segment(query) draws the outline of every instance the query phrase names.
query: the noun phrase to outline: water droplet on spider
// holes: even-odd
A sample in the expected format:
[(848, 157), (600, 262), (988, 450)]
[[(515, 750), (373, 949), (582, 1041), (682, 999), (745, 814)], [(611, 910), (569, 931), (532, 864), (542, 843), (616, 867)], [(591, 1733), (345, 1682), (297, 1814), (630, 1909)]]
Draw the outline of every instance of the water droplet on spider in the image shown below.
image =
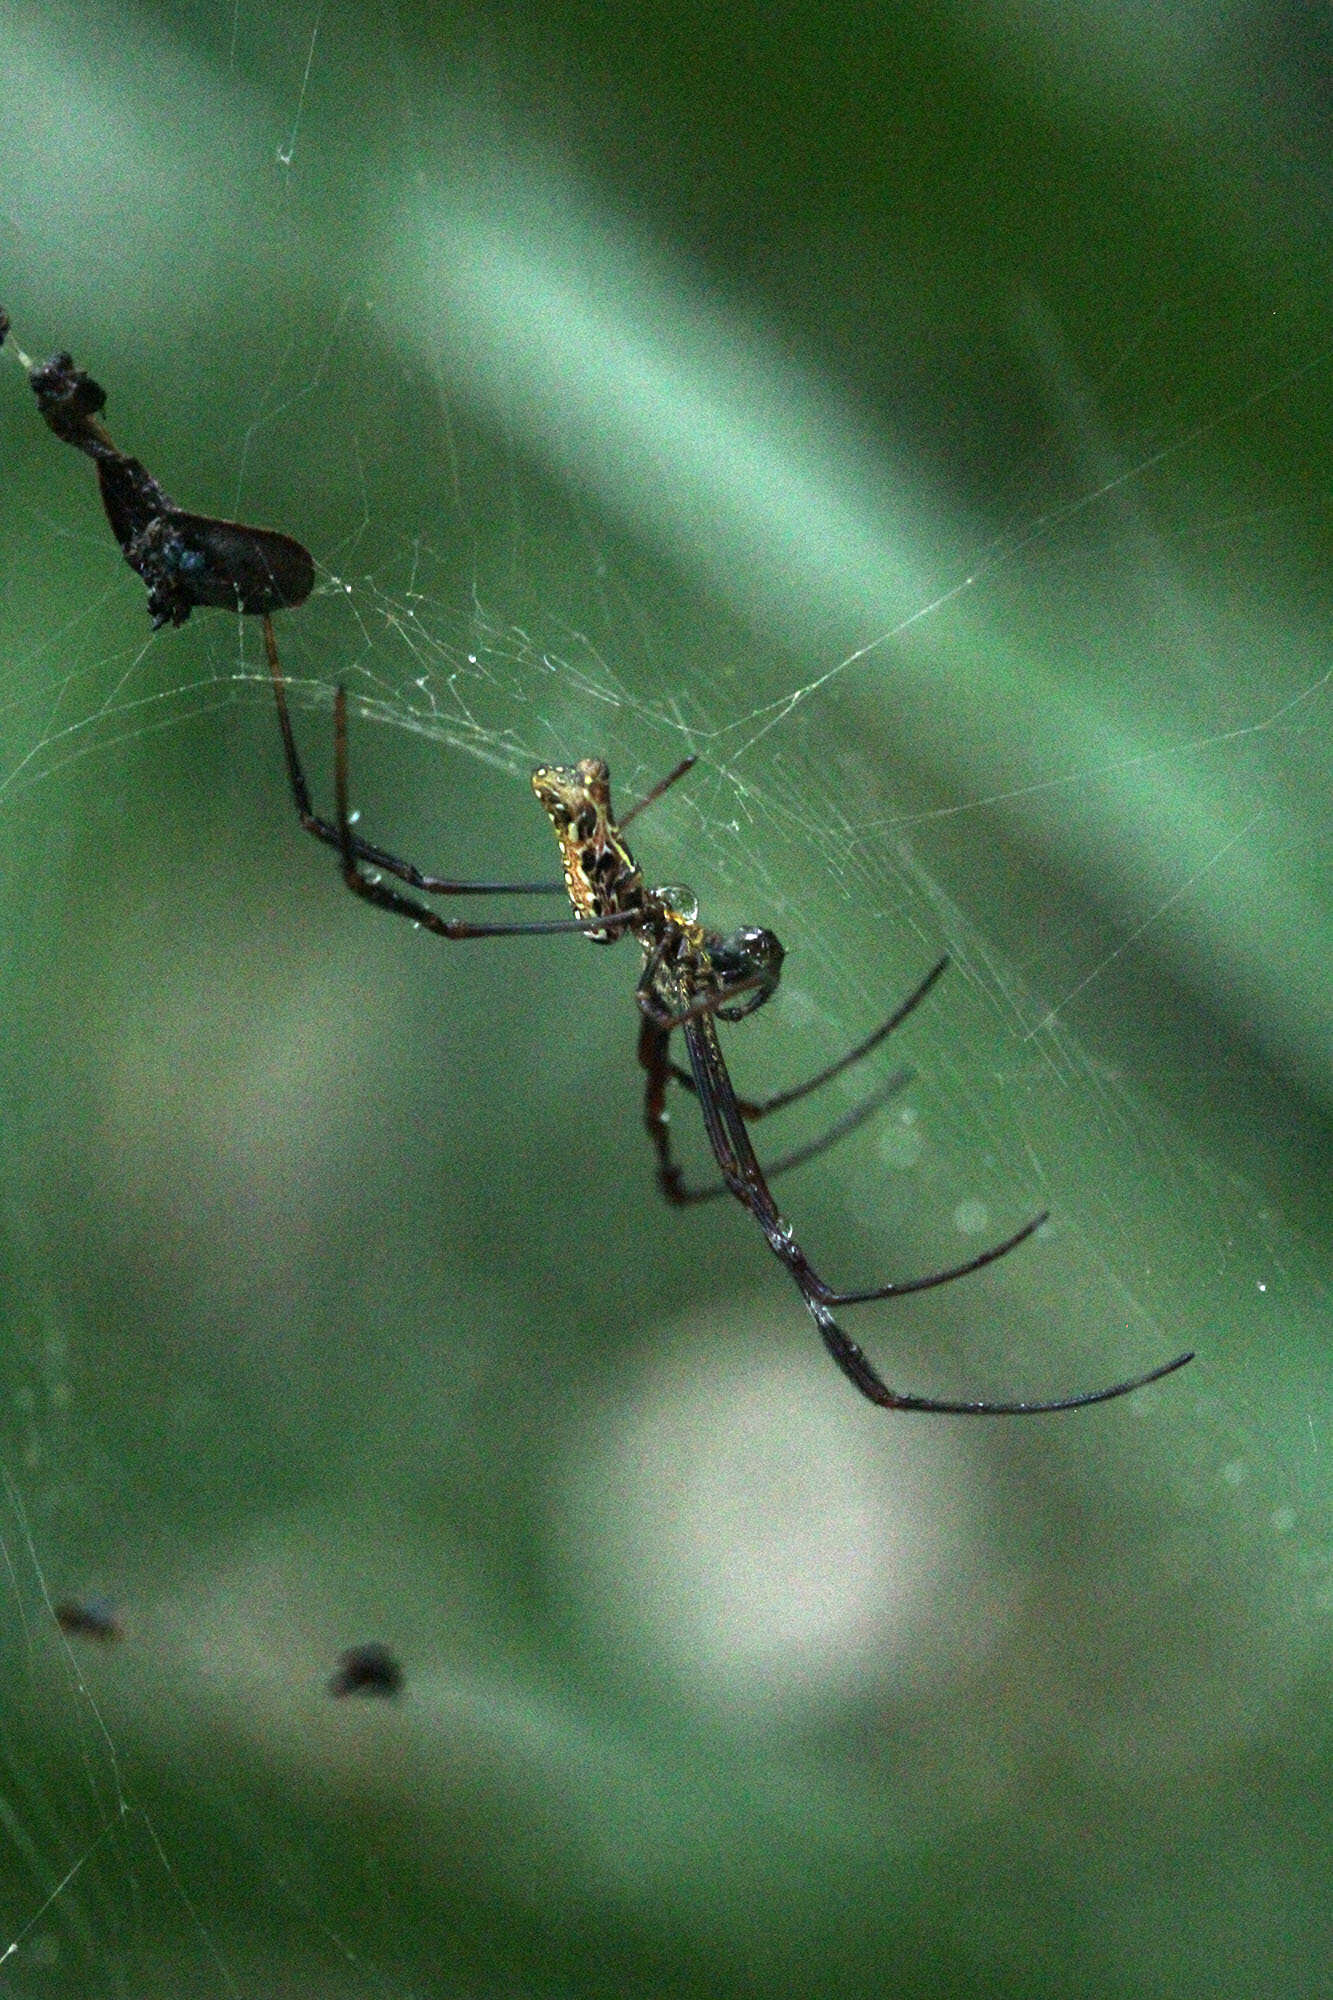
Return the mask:
[(353, 809), (347, 814), (348, 825), (355, 825), (360, 822), (362, 815), (360, 809)]
[(698, 900), (694, 891), (685, 884), (666, 884), (659, 889), (658, 893), (685, 923), (694, 923), (698, 917)]

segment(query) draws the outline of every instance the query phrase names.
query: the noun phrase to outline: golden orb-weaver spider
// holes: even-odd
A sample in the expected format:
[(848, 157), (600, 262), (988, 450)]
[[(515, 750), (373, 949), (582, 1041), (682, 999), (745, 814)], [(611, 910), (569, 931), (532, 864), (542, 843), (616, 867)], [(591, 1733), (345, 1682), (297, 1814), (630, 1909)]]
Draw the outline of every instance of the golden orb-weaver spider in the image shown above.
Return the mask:
[[(672, 1153), (665, 1094), (674, 1080), (695, 1094), (722, 1183), (748, 1210), (795, 1282), (832, 1358), (865, 1397), (886, 1409), (973, 1415), (1026, 1415), (1074, 1409), (1113, 1400), (1175, 1371), (1193, 1358), (1188, 1352), (1155, 1369), (1096, 1391), (1039, 1402), (936, 1399), (892, 1390), (836, 1319), (834, 1309), (924, 1290), (959, 1279), (1005, 1256), (1037, 1231), (1047, 1216), (1039, 1213), (1014, 1234), (958, 1265), (909, 1280), (853, 1291), (834, 1290), (817, 1274), (773, 1200), (769, 1177), (820, 1152), (862, 1121), (888, 1093), (884, 1087), (816, 1140), (778, 1161), (766, 1176), (750, 1143), (749, 1124), (806, 1096), (869, 1054), (923, 999), (948, 963), (941, 958), (902, 1005), (863, 1042), (799, 1086), (757, 1102), (737, 1098), (723, 1055), (716, 1023), (740, 1020), (768, 1001), (778, 986), (785, 949), (771, 931), (751, 926), (724, 935), (700, 925), (680, 889), (649, 888), (624, 839), (624, 827), (693, 766), (688, 757), (617, 822), (611, 810), (609, 768), (599, 759), (586, 759), (570, 767), (540, 765), (532, 774), (532, 787), (554, 829), (563, 861), (563, 883), (468, 882), (429, 873), (366, 840), (353, 830), (349, 808), (346, 691), (338, 688), (334, 706), (335, 816), (331, 821), (315, 813), (295, 742), (271, 618), (264, 613), (263, 628), (291, 793), (304, 830), (336, 850), (346, 887), (368, 901), (448, 939), (580, 933), (605, 945), (631, 934), (639, 941), (644, 959), (636, 994), (641, 1016), (638, 1057), (645, 1074), (644, 1121), (656, 1152), (658, 1185), (667, 1200), (679, 1206), (721, 1190), (688, 1188)], [(420, 896), (523, 896), (563, 893), (570, 899), (572, 919), (473, 922), (443, 917)], [(690, 1068), (671, 1060), (670, 1037), (681, 1032)]]

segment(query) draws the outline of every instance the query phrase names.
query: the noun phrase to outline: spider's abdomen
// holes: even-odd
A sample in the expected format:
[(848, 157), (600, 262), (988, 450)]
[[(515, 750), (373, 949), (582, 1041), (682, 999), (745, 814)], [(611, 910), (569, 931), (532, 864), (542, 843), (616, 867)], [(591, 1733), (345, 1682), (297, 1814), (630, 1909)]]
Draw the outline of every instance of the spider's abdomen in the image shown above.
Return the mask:
[[(644, 881), (611, 815), (609, 769), (603, 760), (583, 759), (574, 767), (540, 766), (531, 774), (533, 790), (550, 820), (560, 848), (565, 886), (575, 915), (587, 919), (643, 909), (645, 893)], [(595, 942), (615, 942), (629, 926), (617, 926), (607, 930), (591, 930), (586, 934)]]

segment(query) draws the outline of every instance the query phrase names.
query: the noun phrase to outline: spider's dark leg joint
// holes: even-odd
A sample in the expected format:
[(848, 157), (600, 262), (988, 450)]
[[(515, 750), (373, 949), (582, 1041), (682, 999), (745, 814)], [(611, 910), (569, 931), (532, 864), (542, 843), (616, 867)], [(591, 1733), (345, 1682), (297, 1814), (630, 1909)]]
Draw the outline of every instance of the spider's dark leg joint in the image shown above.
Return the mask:
[(899, 1407), (899, 1400), (883, 1381), (857, 1343), (850, 1338), (827, 1310), (813, 1301), (807, 1301), (827, 1350), (837, 1365), (860, 1392), (876, 1406), (891, 1409)]
[(668, 1033), (680, 1024), (677, 1018), (664, 1008), (653, 992), (648, 989), (645, 977), (636, 989), (636, 1001), (647, 1024), (659, 1032)]

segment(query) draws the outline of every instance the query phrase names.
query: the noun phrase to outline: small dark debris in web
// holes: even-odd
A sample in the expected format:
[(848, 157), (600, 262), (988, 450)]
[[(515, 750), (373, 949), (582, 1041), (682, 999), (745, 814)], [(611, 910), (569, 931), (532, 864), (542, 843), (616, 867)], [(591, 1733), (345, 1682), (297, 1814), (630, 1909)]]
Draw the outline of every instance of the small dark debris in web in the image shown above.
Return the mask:
[(53, 1609), (60, 1630), (68, 1636), (91, 1639), (106, 1644), (120, 1641), (124, 1636), (124, 1628), (113, 1604), (105, 1598), (94, 1596), (86, 1598), (69, 1598), (60, 1600)]
[(329, 1694), (339, 1698), (353, 1694), (391, 1698), (402, 1692), (404, 1681), (403, 1668), (385, 1645), (372, 1642), (348, 1649), (340, 1654), (338, 1668), (328, 1683)]

